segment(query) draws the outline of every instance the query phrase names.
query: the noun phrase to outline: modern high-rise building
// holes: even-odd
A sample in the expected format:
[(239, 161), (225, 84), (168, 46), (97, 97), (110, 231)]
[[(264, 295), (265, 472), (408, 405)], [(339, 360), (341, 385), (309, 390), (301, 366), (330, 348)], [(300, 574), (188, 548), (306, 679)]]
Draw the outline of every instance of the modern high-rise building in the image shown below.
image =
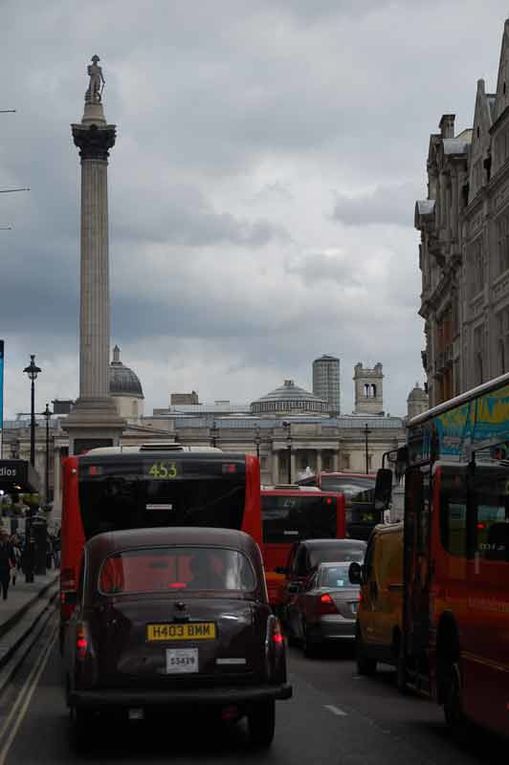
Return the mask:
[(319, 398), (327, 401), (329, 414), (336, 415), (340, 413), (340, 362), (339, 358), (329, 355), (324, 355), (313, 361), (313, 394)]

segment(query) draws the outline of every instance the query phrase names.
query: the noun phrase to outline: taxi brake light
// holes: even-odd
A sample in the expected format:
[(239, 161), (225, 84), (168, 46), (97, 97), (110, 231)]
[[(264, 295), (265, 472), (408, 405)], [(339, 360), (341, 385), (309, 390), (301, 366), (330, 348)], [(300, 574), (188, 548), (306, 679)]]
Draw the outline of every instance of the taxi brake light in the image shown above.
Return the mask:
[(327, 497), (325, 500), (326, 504), (328, 505), (332, 504), (333, 501), (331, 497)]
[(237, 467), (235, 463), (227, 463), (222, 465), (222, 472), (224, 473), (231, 474), (237, 472)]
[(175, 589), (181, 589), (186, 588), (187, 584), (184, 582), (173, 582), (168, 584), (168, 588)]
[(79, 630), (77, 635), (76, 642), (76, 648), (77, 654), (79, 659), (84, 659), (86, 655), (88, 648), (88, 641), (85, 634), (83, 630)]

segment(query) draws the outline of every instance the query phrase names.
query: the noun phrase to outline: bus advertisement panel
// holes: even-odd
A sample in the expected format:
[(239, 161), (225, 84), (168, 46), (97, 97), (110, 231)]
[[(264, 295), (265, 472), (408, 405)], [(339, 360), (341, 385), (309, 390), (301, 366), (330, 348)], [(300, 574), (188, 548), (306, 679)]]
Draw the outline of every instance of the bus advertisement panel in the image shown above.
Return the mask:
[(263, 554), (269, 598), (272, 606), (278, 605), (281, 586), (285, 576), (277, 572), (277, 567), (285, 567), (290, 549), (294, 543), (304, 539), (344, 538), (346, 533), (345, 524), (345, 500), (342, 494), (321, 492), (314, 489), (307, 490), (303, 487), (294, 486), (282, 488), (264, 488), (261, 492), (262, 520), (263, 524)]
[(409, 423), (408, 446), (400, 456), (406, 458), (404, 541), (403, 661), (407, 682), (417, 688), (429, 690), (444, 707), (446, 720), (453, 729), (465, 730), (468, 720), (504, 735), (509, 734), (509, 533), (509, 375), (505, 375), (415, 418)]
[(145, 447), (109, 448), (94, 449), (83, 455), (69, 457), (64, 462), (61, 568), (61, 615), (64, 622), (69, 617), (76, 595), (82, 549), (85, 541), (101, 532), (123, 529), (163, 526), (196, 526), (240, 529), (248, 533), (261, 545), (262, 539), (259, 462), (256, 457), (235, 453), (223, 453), (219, 449), (193, 450), (190, 446), (165, 449), (150, 444)]
[(351, 538), (367, 540), (374, 526), (384, 521), (383, 510), (375, 510), (374, 501), (374, 491), (376, 478), (374, 474), (339, 472), (323, 472), (297, 480), (297, 484), (301, 486), (315, 486), (326, 492), (339, 492), (344, 495), (346, 507), (346, 536)]

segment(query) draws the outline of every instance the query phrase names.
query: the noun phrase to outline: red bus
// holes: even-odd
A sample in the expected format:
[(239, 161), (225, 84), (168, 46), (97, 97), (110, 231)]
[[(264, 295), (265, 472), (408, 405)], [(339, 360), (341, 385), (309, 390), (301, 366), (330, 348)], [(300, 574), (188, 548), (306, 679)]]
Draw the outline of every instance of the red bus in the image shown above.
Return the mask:
[(294, 485), (262, 488), (261, 499), (263, 530), (263, 554), (269, 600), (273, 607), (279, 604), (280, 590), (285, 577), (275, 569), (286, 565), (290, 549), (294, 543), (304, 539), (345, 538), (345, 503), (343, 495), (331, 492), (325, 493), (313, 488), (308, 489)]
[(64, 461), (60, 594), (62, 625), (69, 618), (75, 603), (82, 549), (85, 541), (96, 534), (111, 530), (163, 526), (207, 526), (239, 529), (249, 533), (261, 546), (262, 538), (259, 461), (256, 457), (237, 453), (223, 453), (220, 449), (186, 447), (175, 445), (149, 444), (133, 447), (110, 447), (94, 449), (81, 456), (71, 456)]
[(346, 536), (357, 539), (367, 539), (375, 525), (384, 521), (383, 510), (375, 509), (374, 500), (374, 492), (376, 480), (376, 474), (341, 472), (326, 472), (322, 471), (316, 474), (299, 479), (295, 482), (301, 486), (315, 486), (326, 492), (338, 492), (344, 494), (346, 505)]
[[(403, 633), (401, 663), (404, 680), (415, 687), (429, 691), (444, 708), (446, 720), (453, 730), (464, 732), (469, 721), (501, 734), (509, 735), (509, 378), (507, 374), (413, 418), (409, 424), (407, 446), (397, 451), (396, 461), (405, 478)], [(390, 471), (379, 471), (377, 498), (389, 497), (391, 482)]]

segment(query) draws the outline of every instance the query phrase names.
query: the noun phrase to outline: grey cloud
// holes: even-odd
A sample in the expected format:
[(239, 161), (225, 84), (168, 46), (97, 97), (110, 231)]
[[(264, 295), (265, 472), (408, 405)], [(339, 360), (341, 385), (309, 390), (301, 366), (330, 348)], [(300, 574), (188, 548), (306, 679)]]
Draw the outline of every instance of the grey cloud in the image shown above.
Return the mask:
[(289, 238), (283, 228), (263, 219), (247, 220), (240, 219), (228, 212), (216, 212), (198, 189), (188, 186), (167, 186), (161, 191), (153, 192), (147, 191), (143, 194), (145, 203), (141, 209), (134, 201), (138, 195), (136, 188), (124, 188), (120, 199), (116, 203), (113, 220), (117, 219), (119, 223), (114, 225), (115, 236), (133, 241), (139, 240), (163, 242), (170, 246), (175, 245), (194, 247), (208, 246), (224, 243), (249, 247), (261, 247), (273, 239)]
[(348, 225), (381, 224), (393, 224), (405, 226), (413, 226), (413, 220), (415, 200), (420, 192), (417, 185), (409, 182), (400, 184), (378, 186), (371, 192), (354, 196), (336, 193), (333, 214), (334, 219)]
[(338, 255), (330, 255), (322, 253), (309, 255), (300, 259), (289, 261), (286, 265), (286, 269), (289, 274), (298, 274), (307, 284), (311, 284), (323, 281), (328, 282), (334, 282), (343, 287), (362, 287), (362, 281), (355, 275), (354, 268), (346, 256)]

